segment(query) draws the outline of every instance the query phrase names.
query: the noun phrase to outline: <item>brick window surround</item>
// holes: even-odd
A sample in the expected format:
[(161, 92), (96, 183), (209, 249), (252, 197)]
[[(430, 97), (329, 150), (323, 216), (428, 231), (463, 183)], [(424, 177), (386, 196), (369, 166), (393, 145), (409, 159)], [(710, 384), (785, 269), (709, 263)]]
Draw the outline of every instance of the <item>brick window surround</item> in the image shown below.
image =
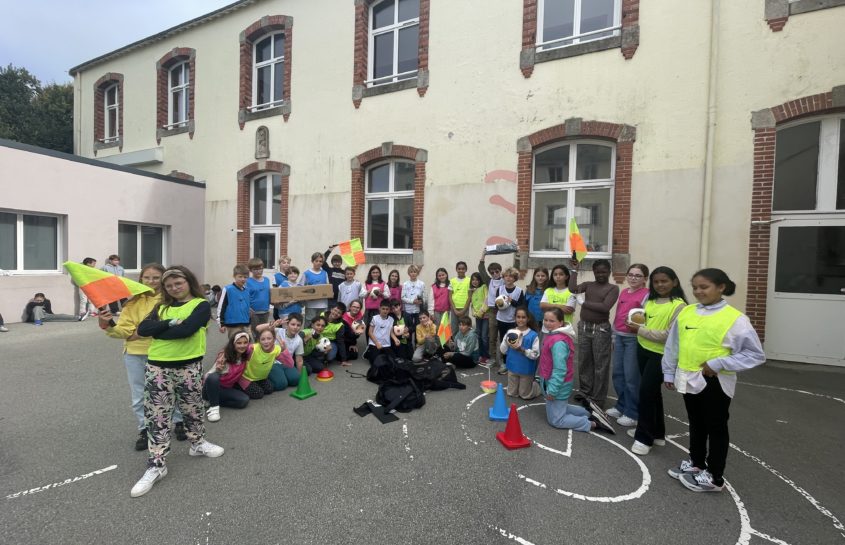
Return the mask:
[[(268, 15), (263, 17), (250, 25), (240, 33), (239, 103), (238, 118), (239, 127), (242, 131), (246, 122), (252, 120), (281, 115), (286, 123), (291, 113), (291, 82), (293, 17), (281, 15)], [(255, 111), (250, 110), (253, 99), (253, 82), (254, 44), (260, 39), (267, 35), (276, 32), (283, 32), (285, 40), (284, 50), (283, 103), (277, 106)]]
[[(194, 48), (174, 48), (159, 59), (156, 64), (157, 81), (156, 126), (156, 135), (157, 143), (161, 143), (161, 138), (164, 137), (187, 132), (192, 140), (195, 130), (195, 102), (196, 82), (195, 59), (196, 53)], [(170, 98), (169, 89), (169, 70), (181, 62), (187, 62), (189, 69), (188, 104), (188, 115), (185, 125), (171, 128), (165, 128), (169, 123), (168, 112)]]
[[(94, 93), (94, 151), (95, 157), (98, 150), (109, 148), (118, 147), (122, 151), (123, 144), (124, 124), (123, 120), (124, 100), (124, 78), (123, 74), (112, 72), (105, 74), (95, 82), (93, 87)], [(116, 140), (108, 143), (104, 142), (105, 136), (105, 115), (104, 111), (105, 99), (105, 90), (113, 84), (118, 84), (118, 136)]]
[[(289, 187), (290, 169), (289, 165), (279, 162), (266, 160), (260, 160), (244, 167), (237, 172), (237, 231), (236, 248), (237, 262), (245, 264), (250, 258), (250, 227), (251, 223), (250, 212), (251, 208), (250, 203), (251, 194), (250, 185), (255, 177), (267, 174), (278, 174), (281, 178), (281, 201), (279, 251), (279, 255), (284, 255), (288, 253), (289, 200)], [(269, 269), (276, 264), (267, 264)]]
[(419, 0), (419, 14), (418, 77), (368, 88), (365, 83), (368, 73), (369, 16), (370, 6), (378, 0), (354, 0), (355, 13), (353, 78), (352, 97), (355, 108), (359, 108), (363, 98), (406, 89), (416, 88), (419, 96), (423, 98), (429, 86), (429, 24), (430, 0)]
[(537, 51), (536, 44), (538, 25), (538, 0), (523, 0), (522, 45), (520, 56), (520, 68), (525, 78), (530, 78), (537, 63), (575, 56), (608, 49), (620, 48), (623, 57), (627, 60), (632, 58), (639, 45), (639, 8), (640, 0), (621, 0), (621, 28), (620, 35), (604, 38), (545, 51)]
[(636, 139), (636, 127), (629, 125), (595, 121), (585, 121), (580, 118), (570, 118), (561, 124), (546, 128), (521, 138), (517, 142), (517, 191), (516, 234), (519, 251), (518, 257), (521, 269), (558, 264), (561, 258), (539, 258), (529, 257), (534, 155), (537, 149), (554, 142), (587, 138), (604, 140), (615, 143), (616, 151), (613, 209), (612, 244), (612, 269), (616, 283), (622, 283), (630, 260), (629, 243), (633, 146)]
[(764, 18), (773, 32), (777, 32), (782, 30), (786, 24), (790, 16), (840, 6), (845, 6), (845, 0), (765, 0), (764, 11)]
[(365, 240), (365, 189), (367, 168), (376, 162), (388, 159), (405, 159), (415, 163), (414, 188), (414, 206), (412, 254), (398, 254), (367, 252), (368, 260), (385, 264), (422, 264), (425, 186), (428, 155), (426, 150), (404, 145), (395, 145), (391, 142), (385, 142), (381, 146), (367, 151), (351, 159), (351, 214), (350, 237)]
[(749, 236), (746, 313), (762, 342), (765, 338), (765, 331), (769, 266), (771, 246), (771, 227), (777, 126), (804, 117), (845, 111), (845, 85), (834, 87), (831, 91), (804, 97), (752, 113), (751, 122), (754, 135), (754, 154), (751, 211), (751, 226)]

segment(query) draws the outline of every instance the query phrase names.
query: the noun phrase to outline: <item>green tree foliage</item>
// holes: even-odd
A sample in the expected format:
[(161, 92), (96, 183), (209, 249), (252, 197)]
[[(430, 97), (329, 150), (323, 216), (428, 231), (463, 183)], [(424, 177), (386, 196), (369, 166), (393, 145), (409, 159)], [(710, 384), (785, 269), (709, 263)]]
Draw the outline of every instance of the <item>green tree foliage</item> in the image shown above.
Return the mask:
[(71, 84), (50, 84), (43, 87), (39, 80), (24, 68), (15, 67), (11, 64), (4, 68), (0, 67), (0, 138), (4, 138), (68, 153), (73, 153), (73, 89)]

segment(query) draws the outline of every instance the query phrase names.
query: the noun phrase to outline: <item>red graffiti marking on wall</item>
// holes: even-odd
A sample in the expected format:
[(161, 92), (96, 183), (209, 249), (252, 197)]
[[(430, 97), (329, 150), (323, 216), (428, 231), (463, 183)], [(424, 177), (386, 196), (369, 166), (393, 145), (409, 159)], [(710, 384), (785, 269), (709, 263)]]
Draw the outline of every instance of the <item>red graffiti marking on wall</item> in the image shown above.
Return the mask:
[[(491, 171), (485, 174), (484, 183), (492, 183), (498, 181), (507, 181), (513, 183), (517, 183), (517, 173), (514, 171), (500, 169)], [(512, 214), (516, 215), (516, 204), (510, 201), (500, 194), (496, 193), (489, 198), (489, 202), (493, 205), (503, 208)], [(513, 239), (497, 235), (494, 235), (487, 238), (486, 244), (491, 245), (507, 243), (514, 243)]]

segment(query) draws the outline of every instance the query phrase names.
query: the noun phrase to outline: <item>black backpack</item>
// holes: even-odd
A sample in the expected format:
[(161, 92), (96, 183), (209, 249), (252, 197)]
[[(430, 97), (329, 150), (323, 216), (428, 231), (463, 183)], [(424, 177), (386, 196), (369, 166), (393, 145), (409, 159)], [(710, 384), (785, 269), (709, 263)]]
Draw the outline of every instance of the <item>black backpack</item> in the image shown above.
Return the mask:
[(414, 380), (408, 379), (401, 380), (393, 379), (389, 379), (380, 384), (376, 397), (376, 401), (384, 406), (384, 412), (388, 413), (394, 409), (399, 412), (409, 412), (412, 410), (420, 408), (425, 405), (426, 400), (422, 390)]
[(443, 362), (440, 358), (432, 358), (424, 362), (414, 363), (412, 367), (409, 371), (411, 378), (424, 390), (443, 390), (449, 388), (465, 389), (466, 386), (458, 381), (454, 367)]
[(366, 375), (367, 380), (377, 384), (381, 384), (387, 380), (392, 379), (406, 379), (410, 376), (406, 370), (407, 366), (404, 360), (393, 356), (389, 354), (379, 354), (373, 361)]

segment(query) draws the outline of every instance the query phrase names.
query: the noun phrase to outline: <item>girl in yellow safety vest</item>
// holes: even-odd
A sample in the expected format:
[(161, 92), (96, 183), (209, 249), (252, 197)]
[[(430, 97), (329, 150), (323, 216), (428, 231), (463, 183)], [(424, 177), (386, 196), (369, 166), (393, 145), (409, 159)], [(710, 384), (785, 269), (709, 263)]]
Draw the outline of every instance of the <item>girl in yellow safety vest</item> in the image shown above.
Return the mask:
[(693, 293), (699, 304), (684, 307), (671, 328), (665, 345), (662, 363), (665, 387), (681, 392), (688, 413), (690, 440), (690, 459), (667, 471), (671, 477), (678, 479), (687, 489), (698, 492), (720, 492), (724, 486), (723, 476), (729, 444), (728, 420), (730, 403), (735, 391), (736, 372), (753, 368), (765, 362), (765, 355), (756, 332), (746, 316), (726, 302), (722, 297), (734, 294), (736, 286), (722, 269), (709, 268), (698, 271), (692, 278)]

